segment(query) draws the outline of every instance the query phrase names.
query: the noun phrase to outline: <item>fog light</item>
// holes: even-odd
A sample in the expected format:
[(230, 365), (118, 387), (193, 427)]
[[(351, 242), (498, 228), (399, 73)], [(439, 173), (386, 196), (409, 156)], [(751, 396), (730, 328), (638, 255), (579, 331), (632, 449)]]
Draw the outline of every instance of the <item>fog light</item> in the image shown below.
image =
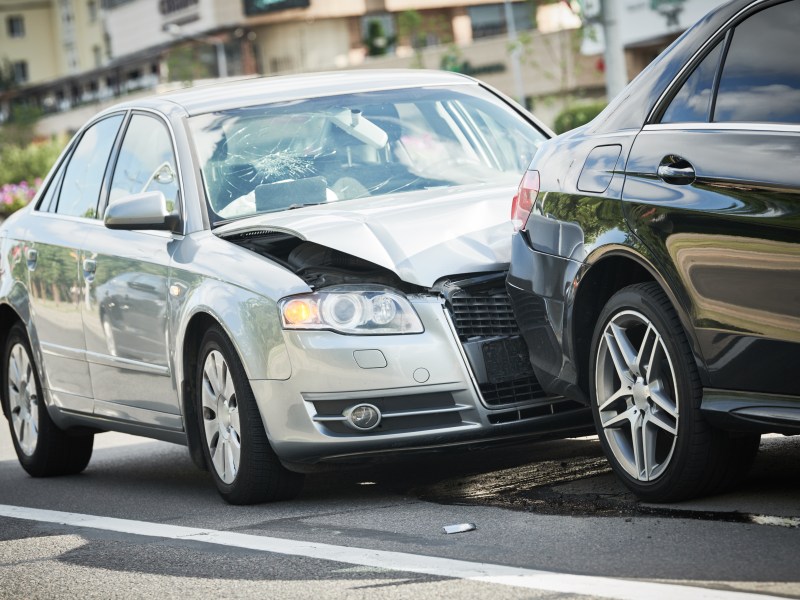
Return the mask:
[(345, 410), (343, 414), (347, 419), (346, 423), (352, 427), (360, 431), (367, 431), (373, 429), (379, 425), (381, 420), (381, 414), (378, 408), (369, 404), (361, 404)]

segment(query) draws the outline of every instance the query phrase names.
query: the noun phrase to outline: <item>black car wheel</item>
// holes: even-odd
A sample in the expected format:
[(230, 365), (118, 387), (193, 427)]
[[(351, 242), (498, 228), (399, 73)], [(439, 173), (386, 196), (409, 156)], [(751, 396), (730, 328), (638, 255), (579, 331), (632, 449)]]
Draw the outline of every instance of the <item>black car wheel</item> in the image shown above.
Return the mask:
[(75, 474), (85, 470), (91, 457), (93, 446), (93, 434), (72, 434), (59, 429), (50, 417), (42, 393), (42, 388), (25, 329), (19, 323), (11, 328), (3, 354), (2, 384), (13, 444), (20, 463), (31, 476), (40, 477)]
[(225, 500), (232, 504), (252, 504), (293, 498), (301, 491), (303, 475), (287, 470), (280, 462), (269, 443), (256, 402), (243, 367), (230, 340), (217, 326), (207, 331), (202, 341), (196, 376), (199, 406), (198, 416), (204, 442), (203, 447), (205, 458), (218, 490)]
[(599, 438), (614, 471), (631, 491), (644, 500), (658, 502), (675, 501), (714, 492), (729, 484), (752, 460), (758, 447), (759, 435), (734, 436), (710, 427), (699, 411), (702, 389), (695, 361), (677, 314), (665, 294), (655, 282), (629, 286), (616, 293), (604, 307), (594, 331), (591, 355), (591, 375), (592, 409)]

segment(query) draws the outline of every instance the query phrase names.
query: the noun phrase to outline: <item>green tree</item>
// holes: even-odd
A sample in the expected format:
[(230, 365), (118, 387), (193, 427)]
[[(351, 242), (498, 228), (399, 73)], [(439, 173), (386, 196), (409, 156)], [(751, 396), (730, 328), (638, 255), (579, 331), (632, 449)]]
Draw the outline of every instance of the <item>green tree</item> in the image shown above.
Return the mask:
[(367, 22), (367, 36), (364, 42), (367, 48), (367, 54), (370, 56), (379, 56), (384, 55), (388, 52), (388, 48), (393, 44), (395, 40), (394, 36), (387, 36), (384, 26), (381, 20), (373, 19)]
[(210, 70), (196, 55), (196, 49), (191, 46), (180, 46), (171, 50), (167, 59), (167, 65), (170, 81), (179, 81), (188, 86), (196, 79), (201, 79), (210, 77)]
[(16, 81), (14, 77), (13, 70), (10, 61), (5, 57), (0, 63), (0, 92), (8, 91), (14, 89), (16, 86)]
[(557, 115), (554, 124), (554, 131), (558, 134), (565, 132), (585, 124), (593, 119), (606, 107), (607, 103), (603, 102), (586, 103), (569, 106)]
[(537, 34), (538, 26), (536, 20), (537, 10), (540, 5), (553, 4), (562, 0), (528, 0), (531, 12), (531, 18), (535, 28), (531, 31), (523, 31), (519, 33), (516, 45), (509, 45), (508, 51), (509, 55), (516, 50), (520, 52), (520, 61), (536, 71), (536, 77), (555, 81), (560, 89), (545, 101), (560, 103), (562, 109), (567, 109), (570, 103), (574, 101), (568, 92), (571, 76), (579, 66), (580, 50), (583, 40), (593, 32), (582, 19), (579, 28), (555, 34)]
[(66, 138), (56, 137), (46, 141), (19, 145), (15, 143), (9, 143), (5, 135), (9, 126), (5, 126), (0, 137), (0, 185), (8, 183), (18, 183), (22, 181), (26, 181), (32, 184), (36, 178), (43, 178), (48, 172), (66, 144)]

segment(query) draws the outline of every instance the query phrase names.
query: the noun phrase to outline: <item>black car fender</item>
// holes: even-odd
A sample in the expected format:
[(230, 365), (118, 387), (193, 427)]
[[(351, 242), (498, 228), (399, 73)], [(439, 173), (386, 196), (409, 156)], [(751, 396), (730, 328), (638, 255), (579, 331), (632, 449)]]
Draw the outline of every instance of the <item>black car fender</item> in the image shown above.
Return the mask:
[[(579, 339), (587, 335), (590, 341), (596, 319), (605, 304), (612, 295), (624, 287), (649, 280), (655, 281), (666, 294), (677, 313), (693, 353), (704, 386), (708, 385), (708, 369), (693, 328), (689, 308), (688, 295), (681, 282), (664, 274), (666, 270), (661, 267), (657, 259), (633, 232), (629, 232), (624, 243), (613, 243), (597, 247), (588, 255), (573, 284), (576, 296), (570, 306), (573, 317), (567, 322), (572, 329), (569, 334), (577, 353), (580, 346)], [(579, 331), (577, 326), (587, 324), (586, 315), (592, 315), (590, 331)], [(589, 300), (587, 292), (595, 296)]]

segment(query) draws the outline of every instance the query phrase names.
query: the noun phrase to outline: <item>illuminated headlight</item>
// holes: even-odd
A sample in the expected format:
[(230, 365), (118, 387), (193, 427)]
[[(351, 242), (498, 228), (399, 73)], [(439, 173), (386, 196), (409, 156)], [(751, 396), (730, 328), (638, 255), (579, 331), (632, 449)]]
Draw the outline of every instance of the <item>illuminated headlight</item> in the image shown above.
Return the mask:
[(381, 288), (358, 288), (343, 286), (336, 288), (329, 288), (324, 291), (284, 298), (279, 303), (283, 327), (287, 329), (330, 329), (341, 333), (370, 335), (379, 334), (399, 334), (422, 333), (424, 328), (417, 314), (407, 299), (398, 292)]

